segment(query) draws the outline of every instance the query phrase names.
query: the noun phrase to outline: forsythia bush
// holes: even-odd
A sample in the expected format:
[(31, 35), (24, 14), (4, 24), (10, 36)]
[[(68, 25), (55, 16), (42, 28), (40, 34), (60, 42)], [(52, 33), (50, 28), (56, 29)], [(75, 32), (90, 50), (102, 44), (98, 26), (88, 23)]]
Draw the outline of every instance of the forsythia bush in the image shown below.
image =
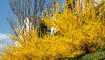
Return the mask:
[[(51, 13), (48, 13), (47, 9), (45, 10), (45, 14), (46, 15), (42, 14), (42, 20), (47, 26), (56, 28), (59, 32), (59, 34), (57, 35), (53, 35), (55, 34), (48, 36), (50, 35), (44, 35), (43, 38), (39, 37), (38, 36), (38, 30), (37, 28), (33, 28), (28, 31), (30, 32), (28, 32), (24, 30), (27, 34), (22, 33), (21, 29), (18, 30), (19, 35), (22, 36), (22, 39), (18, 37), (14, 36), (10, 36), (13, 40), (17, 41), (22, 45), (16, 46), (9, 46), (8, 48), (4, 48), (3, 52), (1, 56), (1, 59), (4, 60), (55, 60), (57, 58), (64, 58), (66, 57), (71, 58), (76, 57), (80, 55), (81, 55), (94, 51), (96, 51), (97, 48), (101, 48), (104, 47), (105, 41), (104, 43), (105, 37), (105, 4), (103, 5), (101, 6), (103, 7), (98, 8), (98, 4), (95, 8), (94, 5), (93, 0), (89, 0), (89, 2), (85, 1), (87, 0), (84, 1), (84, 6), (82, 10), (79, 3), (78, 2), (74, 8), (73, 5), (72, 0), (69, 0), (68, 4), (66, 5), (67, 7), (70, 3), (72, 9), (65, 7), (65, 3), (63, 6), (62, 10), (60, 10), (60, 5), (57, 0), (56, 7), (52, 6)], [(100, 3), (104, 3), (104, 0), (103, 2)], [(86, 5), (89, 4), (89, 6)]]

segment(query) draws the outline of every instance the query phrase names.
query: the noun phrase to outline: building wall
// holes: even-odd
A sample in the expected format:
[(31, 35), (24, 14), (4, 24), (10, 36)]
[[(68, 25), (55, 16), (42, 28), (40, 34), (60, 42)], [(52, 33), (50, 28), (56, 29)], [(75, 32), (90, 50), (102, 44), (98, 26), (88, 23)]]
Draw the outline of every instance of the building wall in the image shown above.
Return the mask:
[[(77, 0), (77, 4), (78, 6), (79, 2), (80, 1), (81, 10), (84, 6), (84, 1), (86, 0), (81, 0)], [(94, 6), (98, 6), (96, 5), (103, 1), (104, 0), (94, 0)], [(92, 0), (87, 0), (88, 2)], [(87, 6), (89, 5), (88, 3)]]
[[(28, 33), (29, 31), (32, 27), (32, 26), (36, 26), (35, 27), (39, 25), (40, 23), (41, 22), (39, 17), (37, 18), (35, 19), (37, 20), (33, 20), (33, 17), (27, 16), (24, 20), (24, 24), (23, 24), (21, 29), (25, 36), (26, 35), (28, 34), (23, 30), (25, 29)], [(21, 46), (21, 44), (20, 43), (16, 41), (15, 44), (15, 46)], [(23, 40), (23, 37), (20, 35), (17, 36), (22, 40)], [(36, 25), (35, 23), (36, 21)]]

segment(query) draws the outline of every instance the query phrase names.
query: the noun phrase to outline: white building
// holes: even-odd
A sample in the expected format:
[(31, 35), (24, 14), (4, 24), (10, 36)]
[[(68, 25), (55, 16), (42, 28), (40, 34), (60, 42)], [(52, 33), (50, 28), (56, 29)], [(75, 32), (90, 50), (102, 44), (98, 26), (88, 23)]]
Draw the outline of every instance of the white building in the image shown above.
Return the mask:
[[(25, 29), (28, 33), (29, 31), (32, 27), (32, 26), (36, 26), (35, 27), (40, 25), (41, 21), (41, 19), (39, 17), (34, 20), (35, 19), (31, 16), (27, 16), (24, 20), (24, 24), (22, 25), (21, 29), (24, 34), (27, 35), (27, 33), (23, 30)], [(15, 44), (17, 46), (21, 46), (21, 44), (20, 43), (16, 41)], [(23, 37), (19, 35), (18, 36), (22, 41), (23, 39)]]

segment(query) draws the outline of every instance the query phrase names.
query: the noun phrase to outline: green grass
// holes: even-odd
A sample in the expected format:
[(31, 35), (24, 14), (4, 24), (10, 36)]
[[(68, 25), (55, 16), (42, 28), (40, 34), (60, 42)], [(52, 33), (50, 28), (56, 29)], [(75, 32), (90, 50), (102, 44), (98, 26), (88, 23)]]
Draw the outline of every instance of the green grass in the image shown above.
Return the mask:
[(98, 50), (97, 51), (92, 53), (86, 54), (85, 55), (74, 58), (59, 58), (55, 60), (101, 60), (105, 59), (105, 48), (103, 48)]

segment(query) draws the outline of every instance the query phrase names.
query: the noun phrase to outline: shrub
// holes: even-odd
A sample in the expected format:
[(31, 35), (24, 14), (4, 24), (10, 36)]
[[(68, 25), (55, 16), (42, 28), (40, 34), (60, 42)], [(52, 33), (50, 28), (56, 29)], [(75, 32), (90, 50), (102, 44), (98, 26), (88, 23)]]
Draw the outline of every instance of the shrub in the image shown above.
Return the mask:
[[(80, 5), (73, 7), (73, 9), (65, 8), (65, 6), (63, 6), (62, 10), (58, 9), (60, 8), (60, 5), (57, 0), (56, 7), (57, 8), (53, 7), (52, 6), (51, 13), (48, 13), (47, 8), (45, 11), (46, 15), (45, 17), (42, 13), (42, 20), (47, 26), (54, 27), (58, 30), (60, 34), (56, 35), (44, 35), (43, 38), (39, 37), (38, 36), (37, 31), (38, 33), (37, 28), (33, 28), (28, 31), (30, 32), (28, 32), (24, 30), (26, 32), (26, 36), (24, 33), (23, 34), (20, 28), (18, 32), (22, 37), (24, 39), (20, 39), (19, 37), (14, 36), (10, 36), (13, 40), (17, 41), (22, 45), (20, 46), (9, 46), (9, 48), (4, 49), (3, 52), (1, 59), (6, 60), (40, 60), (55, 60), (57, 58), (72, 58), (76, 57), (80, 55), (83, 55), (90, 52), (94, 51), (98, 48), (100, 48), (104, 47), (105, 33), (105, 29), (104, 25), (105, 21), (104, 20), (104, 16), (105, 8), (103, 7), (98, 10), (94, 7), (92, 1), (90, 1), (88, 8), (85, 8), (87, 3), (85, 0), (85, 4), (83, 9), (80, 9)], [(72, 3), (71, 0), (70, 1), (68, 4), (71, 4), (71, 8), (72, 7)], [(100, 9), (104, 9), (100, 11)], [(105, 4), (104, 5), (105, 7)]]

